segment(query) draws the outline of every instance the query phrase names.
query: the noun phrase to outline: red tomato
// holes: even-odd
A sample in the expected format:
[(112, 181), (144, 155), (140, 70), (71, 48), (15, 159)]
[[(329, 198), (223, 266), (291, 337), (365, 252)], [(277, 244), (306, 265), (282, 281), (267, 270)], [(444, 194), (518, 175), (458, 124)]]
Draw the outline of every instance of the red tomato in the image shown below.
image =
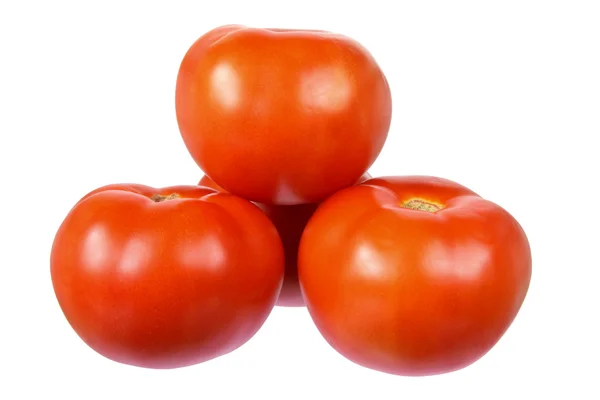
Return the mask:
[(301, 240), (299, 252), (299, 277), (307, 309), (324, 338), (342, 355), (360, 365), (392, 374), (407, 375), (428, 375), (449, 372), (472, 364), (494, 346), (511, 324), (523, 302), (529, 287), (532, 261), (528, 240), (520, 225), (507, 211), (458, 184), (444, 179), (429, 177), (387, 177), (374, 179), (336, 193), (319, 207), (307, 225)]
[(319, 202), (336, 191), (354, 184), (376, 159), (386, 140), (391, 120), (391, 94), (386, 78), (370, 53), (356, 41), (342, 35), (324, 32), (271, 29), (254, 29), (236, 25), (217, 28), (200, 37), (186, 53), (180, 66), (176, 84), (176, 111), (178, 123), (185, 145), (196, 162), (207, 174), (229, 192), (254, 201), (284, 205)]
[(141, 185), (110, 185), (89, 193), (71, 210), (57, 232), (51, 253), (51, 276), (57, 299), (69, 323), (84, 342), (101, 355), (118, 362), (149, 368), (175, 368), (199, 363), (233, 351), (252, 337), (262, 325), (273, 308), (282, 284), (284, 261), (283, 247), (274, 226), (259, 209), (246, 200), (210, 189), (193, 186), (178, 186), (156, 189)]
[[(285, 206), (268, 205), (260, 203), (256, 203), (275, 225), (282, 241), (284, 247), (285, 259), (285, 275), (282, 288), (276, 304), (280, 306), (297, 307), (304, 306), (304, 303), (298, 282), (297, 267), (297, 256), (298, 246), (303, 229), (316, 208), (318, 204), (305, 204)], [(200, 180), (199, 185), (209, 187), (221, 191), (226, 191), (206, 175)]]
[[(299, 242), (303, 231), (308, 221), (316, 209), (319, 204), (305, 204), (285, 206), (272, 205), (260, 203), (256, 203), (274, 224), (278, 232), (283, 243), (285, 255), (285, 276), (282, 288), (277, 303), (278, 306), (296, 307), (304, 306), (304, 302), (298, 281), (297, 260)], [(221, 191), (225, 190), (206, 175), (200, 180), (199, 185), (209, 187)], [(365, 181), (371, 177), (367, 172), (361, 178), (359, 182)]]

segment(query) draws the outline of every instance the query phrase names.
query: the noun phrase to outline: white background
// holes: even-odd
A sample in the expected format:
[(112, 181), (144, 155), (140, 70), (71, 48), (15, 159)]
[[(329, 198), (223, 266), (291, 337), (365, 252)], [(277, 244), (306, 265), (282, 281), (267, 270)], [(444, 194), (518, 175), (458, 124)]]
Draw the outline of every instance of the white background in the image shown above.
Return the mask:
[[(2, 186), (0, 197), (0, 399), (255, 399), (498, 399), (544, 398), (554, 393), (561, 398), (598, 399), (599, 317), (599, 218), (600, 50), (600, 10), (596, 1), (423, 1), (419, 2), (365, 1), (154, 1), (7, 1), (0, 2), (0, 155)], [(198, 182), (201, 173), (188, 155), (177, 130), (174, 108), (174, 84), (180, 60), (191, 43), (209, 29), (233, 22), (259, 27), (319, 28), (349, 35), (370, 49), (389, 79), (393, 95), (393, 121), (386, 147), (371, 170), (372, 175), (429, 174), (456, 180), (508, 209), (520, 221), (530, 238), (534, 261), (531, 288), (519, 316), (495, 348), (472, 367), (450, 374), (424, 378), (404, 378), (383, 374), (354, 365), (333, 351), (315, 330), (305, 309), (276, 309), (259, 333), (238, 351), (208, 363), (180, 370), (158, 371), (140, 369), (110, 362), (86, 347), (67, 324), (54, 297), (49, 276), (49, 252), (54, 233), (71, 206), (88, 191), (111, 182), (137, 182), (157, 186)]]

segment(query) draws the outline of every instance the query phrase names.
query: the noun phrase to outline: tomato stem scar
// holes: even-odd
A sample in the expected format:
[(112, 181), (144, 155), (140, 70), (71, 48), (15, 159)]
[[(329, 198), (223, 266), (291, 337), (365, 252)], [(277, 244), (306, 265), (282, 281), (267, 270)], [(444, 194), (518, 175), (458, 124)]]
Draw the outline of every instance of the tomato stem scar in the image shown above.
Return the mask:
[(180, 195), (176, 193), (171, 193), (173, 194), (166, 195), (156, 194), (152, 195), (151, 200), (155, 202), (161, 202), (175, 199), (180, 197)]
[(415, 198), (404, 202), (402, 205), (404, 208), (408, 208), (413, 210), (424, 211), (433, 213), (443, 208), (441, 205), (426, 201), (422, 199)]

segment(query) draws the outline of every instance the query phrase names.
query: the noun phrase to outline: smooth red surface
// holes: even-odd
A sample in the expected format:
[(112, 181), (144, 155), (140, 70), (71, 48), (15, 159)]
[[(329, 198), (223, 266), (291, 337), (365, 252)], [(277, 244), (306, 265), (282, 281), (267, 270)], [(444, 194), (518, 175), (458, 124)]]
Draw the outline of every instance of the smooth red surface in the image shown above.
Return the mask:
[[(301, 240), (299, 252), (299, 278), (309, 313), (326, 340), (342, 355), (360, 365), (392, 374), (409, 375), (428, 375), (449, 372), (473, 363), (493, 347), (512, 323), (525, 298), (531, 278), (531, 253), (526, 235), (516, 220), (504, 209), (456, 183), (439, 178), (414, 176), (376, 178), (336, 193), (319, 207), (307, 225)], [(403, 204), (414, 197), (442, 205), (442, 209), (434, 213), (404, 208)]]
[[(54, 240), (51, 257), (51, 276), (57, 299), (68, 321), (80, 337), (97, 352), (114, 361), (149, 368), (175, 368), (203, 362), (234, 350), (251, 338), (263, 324), (274, 306), (282, 285), (284, 269), (283, 248), (275, 227), (256, 206), (235, 196), (196, 186), (179, 186), (157, 189), (141, 185), (110, 185), (91, 192), (75, 205), (61, 225)], [(150, 199), (156, 193), (166, 195), (177, 193), (181, 198), (157, 202)]]
[[(316, 209), (319, 204), (305, 204), (285, 206), (272, 205), (260, 203), (255, 203), (269, 218), (275, 226), (283, 243), (286, 261), (284, 282), (277, 303), (278, 306), (295, 307), (305, 306), (299, 284), (297, 264), (298, 248), (302, 233), (308, 221)], [(206, 175), (200, 180), (199, 185), (209, 187), (221, 191), (226, 191)], [(359, 182), (362, 182), (372, 177), (366, 172), (361, 178)]]
[[(260, 203), (255, 204), (266, 214), (276, 227), (282, 241), (284, 248), (286, 264), (285, 267), (285, 275), (282, 288), (276, 304), (279, 306), (294, 307), (304, 306), (304, 302), (299, 285), (297, 270), (297, 256), (298, 246), (303, 229), (316, 208), (318, 204), (305, 204), (285, 206), (269, 205)], [(206, 175), (200, 180), (199, 185), (217, 189), (215, 190), (226, 191)]]
[(220, 27), (205, 34), (192, 45), (182, 60), (176, 82), (176, 110), (178, 123), (185, 145), (202, 170), (229, 192), (256, 202), (287, 205), (319, 202), (336, 191), (354, 184), (376, 159), (386, 140), (391, 120), (392, 106), (390, 90), (384, 74), (370, 53), (357, 42), (347, 37), (329, 32), (279, 29), (255, 29), (236, 25)]

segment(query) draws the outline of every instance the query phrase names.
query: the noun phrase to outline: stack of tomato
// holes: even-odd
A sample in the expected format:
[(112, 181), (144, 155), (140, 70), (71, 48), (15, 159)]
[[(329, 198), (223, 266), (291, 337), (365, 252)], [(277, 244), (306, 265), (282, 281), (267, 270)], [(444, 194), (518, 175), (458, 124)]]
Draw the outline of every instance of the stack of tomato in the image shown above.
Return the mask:
[(158, 189), (136, 184), (113, 184), (88, 193), (73, 207), (56, 233), (51, 256), (51, 274), (56, 297), (70, 325), (91, 348), (115, 361), (148, 368), (174, 368), (200, 363), (231, 352), (245, 343), (258, 331), (275, 306), (304, 306), (327, 342), (347, 359), (369, 368), (400, 375), (424, 375), (448, 372), (470, 365), (493, 347), (512, 323), (525, 298), (531, 278), (531, 256), (528, 241), (520, 225), (506, 210), (459, 184), (437, 177), (402, 176), (373, 178), (366, 173), (386, 142), (392, 114), (391, 93), (384, 74), (368, 50), (348, 37), (327, 32), (223, 26), (198, 38), (183, 58), (176, 83), (176, 111), (179, 128), (188, 151), (205, 174), (199, 184)]

